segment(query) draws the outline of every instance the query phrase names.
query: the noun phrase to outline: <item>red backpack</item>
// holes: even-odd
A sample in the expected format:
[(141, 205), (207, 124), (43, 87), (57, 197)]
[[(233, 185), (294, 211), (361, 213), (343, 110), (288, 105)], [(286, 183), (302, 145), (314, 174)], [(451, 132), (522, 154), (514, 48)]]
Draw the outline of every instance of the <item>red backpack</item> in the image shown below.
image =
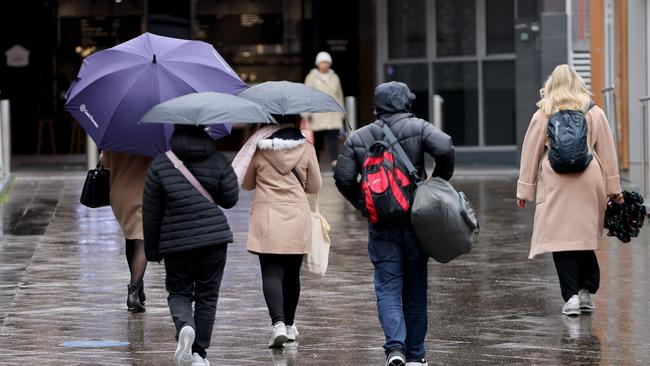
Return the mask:
[[(400, 219), (410, 212), (417, 180), (417, 171), (390, 129), (388, 125), (384, 123), (383, 128), (385, 136), (388, 142), (376, 141), (368, 150), (365, 156), (361, 172), (361, 188), (365, 204), (365, 212), (372, 223), (385, 223)], [(407, 172), (400, 168), (405, 167)]]

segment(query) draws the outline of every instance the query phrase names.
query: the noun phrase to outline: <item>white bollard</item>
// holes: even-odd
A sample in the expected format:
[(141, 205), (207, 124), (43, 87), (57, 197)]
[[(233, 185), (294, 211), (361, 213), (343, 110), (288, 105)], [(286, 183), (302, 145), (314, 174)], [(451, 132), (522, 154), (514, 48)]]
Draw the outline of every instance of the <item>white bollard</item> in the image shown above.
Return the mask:
[(87, 158), (87, 165), (89, 170), (94, 169), (95, 169), (98, 163), (98, 150), (96, 145), (89, 135), (86, 136)]
[(0, 142), (2, 146), (1, 152), (2, 170), (2, 175), (4, 176), (8, 175), (11, 171), (11, 134), (10, 111), (10, 104), (9, 100), (0, 100)]
[(432, 121), (435, 126), (442, 130), (443, 128), (443, 108), (444, 100), (441, 96), (437, 94), (433, 96), (433, 121)]
[(345, 98), (346, 119), (348, 132), (351, 132), (357, 129), (357, 114), (356, 101), (356, 97), (352, 96), (349, 96)]

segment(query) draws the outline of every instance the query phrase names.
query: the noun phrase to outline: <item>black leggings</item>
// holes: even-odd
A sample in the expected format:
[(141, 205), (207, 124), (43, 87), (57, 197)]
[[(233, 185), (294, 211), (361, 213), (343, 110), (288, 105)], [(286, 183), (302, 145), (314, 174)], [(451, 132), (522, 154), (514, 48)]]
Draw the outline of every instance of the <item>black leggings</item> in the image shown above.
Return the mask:
[(579, 290), (584, 289), (588, 290), (590, 293), (595, 294), (599, 287), (600, 277), (599, 265), (594, 251), (589, 250), (583, 251), (568, 251), (554, 252), (553, 257), (558, 275), (563, 298), (566, 302), (574, 295), (578, 294)]
[(263, 291), (266, 303), (272, 320), (272, 324), (279, 322), (283, 322), (287, 325), (293, 325), (300, 294), (300, 270), (302, 263), (303, 255), (260, 254), (259, 257), (261, 268), (263, 284)]
[(315, 147), (316, 151), (319, 157), (320, 157), (322, 151), (327, 147), (330, 157), (330, 161), (335, 161), (338, 157), (338, 142), (339, 130), (325, 130), (321, 131), (314, 131)]

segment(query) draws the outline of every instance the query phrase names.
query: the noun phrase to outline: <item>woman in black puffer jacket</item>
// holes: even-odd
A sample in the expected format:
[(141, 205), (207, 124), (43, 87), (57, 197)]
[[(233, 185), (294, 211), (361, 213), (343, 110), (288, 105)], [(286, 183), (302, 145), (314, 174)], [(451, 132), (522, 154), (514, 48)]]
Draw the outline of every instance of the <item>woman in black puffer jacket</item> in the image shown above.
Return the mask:
[[(226, 260), (227, 244), (233, 242), (233, 236), (225, 216), (220, 207), (232, 208), (238, 200), (238, 181), (228, 159), (217, 151), (215, 145), (202, 128), (191, 126), (177, 126), (171, 141), (171, 149), (212, 197), (215, 203), (208, 201), (182, 174), (164, 154), (155, 158), (151, 165), (145, 185), (143, 208), (143, 221), (146, 257), (150, 261), (165, 260), (166, 288), (169, 293), (168, 304), (177, 331), (178, 347), (176, 353), (176, 364), (203, 364), (209, 344), (214, 322), (219, 289)], [(196, 307), (192, 311), (193, 300)]]

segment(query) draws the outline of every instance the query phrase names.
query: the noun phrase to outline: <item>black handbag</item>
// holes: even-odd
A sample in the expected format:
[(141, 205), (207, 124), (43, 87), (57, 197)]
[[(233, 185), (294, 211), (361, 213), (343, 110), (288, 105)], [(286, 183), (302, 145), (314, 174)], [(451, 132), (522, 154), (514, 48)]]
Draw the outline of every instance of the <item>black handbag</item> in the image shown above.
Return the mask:
[(90, 208), (96, 208), (108, 206), (110, 205), (110, 170), (105, 169), (101, 164), (98, 164), (96, 169), (92, 169), (88, 171), (80, 199), (80, 203)]

